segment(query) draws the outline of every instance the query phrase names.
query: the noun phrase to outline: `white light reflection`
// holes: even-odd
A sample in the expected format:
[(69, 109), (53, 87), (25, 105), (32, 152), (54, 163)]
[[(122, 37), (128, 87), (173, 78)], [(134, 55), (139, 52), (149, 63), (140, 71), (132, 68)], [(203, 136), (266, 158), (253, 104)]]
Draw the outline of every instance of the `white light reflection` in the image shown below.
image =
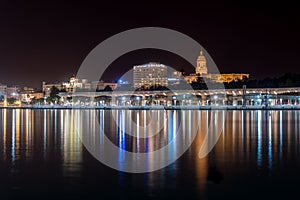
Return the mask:
[(140, 120), (139, 122), (140, 118), (139, 112), (137, 112), (137, 120), (136, 124), (137, 124), (136, 128), (138, 129), (136, 129), (137, 135), (137, 152), (140, 152), (140, 144), (139, 140), (140, 136), (140, 128), (139, 130)]
[(56, 143), (54, 143), (56, 147), (57, 135), (57, 109), (55, 109), (54, 112), (54, 142)]
[(242, 150), (244, 153), (244, 113), (245, 115), (244, 110), (242, 110), (241, 117), (241, 127), (242, 131), (241, 129), (242, 135)]
[(126, 143), (125, 138), (125, 126), (124, 122), (125, 118), (124, 114), (124, 110), (121, 110), (118, 116), (118, 118), (119, 124), (118, 122), (119, 127), (117, 128), (118, 130), (118, 143), (119, 149), (118, 160), (120, 164), (120, 166), (122, 166), (125, 158)]
[(12, 160), (14, 163), (15, 159), (15, 144), (16, 140), (15, 142), (16, 134), (16, 112), (15, 108), (12, 112), (12, 143), (11, 152)]
[(272, 168), (273, 162), (272, 158), (273, 160), (272, 149), (272, 117), (271, 119), (272, 112), (270, 111), (268, 119), (268, 134), (269, 132), (268, 141), (268, 153), (269, 163), (269, 167), (270, 171)]
[[(66, 111), (62, 110), (60, 110), (60, 127), (61, 131), (64, 131), (65, 129), (64, 124), (64, 120), (65, 116), (64, 115)], [(61, 145), (61, 149), (63, 149), (64, 144), (63, 140), (64, 142), (63, 138), (64, 140), (64, 134), (59, 135), (62, 137), (60, 137)]]
[(279, 124), (280, 130), (280, 160), (282, 157), (282, 141), (283, 137), (282, 139), (283, 135), (283, 128), (282, 124), (283, 124), (282, 114), (282, 110), (278, 111), (280, 112), (279, 115), (279, 120), (280, 126)]
[(47, 120), (46, 113), (46, 109), (44, 109), (43, 112), (43, 123), (44, 121), (43, 126), (44, 130), (43, 135), (43, 153), (44, 157), (46, 156), (46, 152), (47, 136)]
[(99, 134), (100, 136), (99, 140), (100, 138), (100, 144), (103, 145), (104, 141), (104, 129), (105, 131), (104, 127), (105, 129), (104, 116), (104, 110), (100, 110), (99, 113), (100, 111), (99, 116), (100, 132)]
[[(196, 118), (193, 120), (192, 116), (191, 114), (191, 110), (188, 111), (189, 117), (188, 116), (189, 126), (189, 130), (187, 131), (189, 138), (188, 136), (188, 141), (190, 141), (192, 136), (191, 135), (192, 131), (195, 131), (197, 127), (197, 123), (200, 123), (198, 122), (194, 123), (196, 122), (194, 121)], [(180, 121), (184, 121), (186, 120), (182, 120)], [(196, 128), (193, 127), (196, 126)], [(185, 133), (187, 132), (182, 132)], [(185, 135), (184, 133), (183, 135)], [(192, 122), (193, 121), (193, 124)]]
[(263, 112), (259, 110), (258, 112), (257, 110), (257, 125), (258, 123), (257, 131), (258, 135), (257, 142), (257, 164), (260, 168), (262, 163), (261, 150), (261, 122), (262, 124), (261, 117), (261, 112)]
[(299, 151), (300, 149), (300, 113), (298, 110), (298, 123), (297, 121), (298, 127), (298, 141)]
[(6, 141), (7, 135), (6, 127), (7, 123), (7, 111), (5, 108), (3, 111), (3, 156), (4, 160), (6, 160), (7, 146), (6, 142), (8, 141)]

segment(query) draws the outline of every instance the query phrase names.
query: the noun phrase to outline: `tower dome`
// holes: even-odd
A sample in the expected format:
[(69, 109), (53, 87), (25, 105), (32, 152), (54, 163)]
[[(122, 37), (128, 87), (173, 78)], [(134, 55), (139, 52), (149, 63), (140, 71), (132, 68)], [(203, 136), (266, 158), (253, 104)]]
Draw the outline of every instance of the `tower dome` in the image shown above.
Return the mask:
[(200, 54), (197, 59), (196, 74), (202, 76), (202, 74), (207, 74), (207, 70), (208, 72), (206, 65), (206, 59), (204, 55), (203, 56), (203, 52), (201, 49)]

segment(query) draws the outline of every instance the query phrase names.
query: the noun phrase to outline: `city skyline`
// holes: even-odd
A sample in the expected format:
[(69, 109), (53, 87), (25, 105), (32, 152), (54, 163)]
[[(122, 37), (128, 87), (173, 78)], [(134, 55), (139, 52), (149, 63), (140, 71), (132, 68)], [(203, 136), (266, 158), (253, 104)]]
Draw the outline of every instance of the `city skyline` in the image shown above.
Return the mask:
[[(296, 11), (296, 6), (288, 2), (282, 5), (267, 2), (263, 3), (252, 2), (245, 6), (231, 2), (225, 2), (220, 4), (208, 2), (202, 3), (200, 7), (189, 3), (184, 5), (177, 2), (161, 4), (157, 5), (153, 3), (142, 5), (120, 2), (116, 5), (107, 2), (103, 4), (92, 2), (84, 3), (62, 3), (58, 5), (52, 2), (34, 3), (30, 2), (14, 4), (8, 1), (1, 2), (0, 13), (0, 24), (2, 28), (0, 35), (0, 67), (2, 71), (0, 75), (0, 82), (5, 84), (28, 85), (34, 87), (40, 87), (41, 77), (45, 76), (44, 81), (66, 80), (77, 71), (85, 57), (94, 47), (105, 39), (122, 31), (137, 27), (154, 26), (169, 28), (179, 31), (195, 39), (206, 49), (222, 72), (242, 71), (249, 74), (258, 79), (268, 76), (272, 77), (281, 75), (287, 72), (300, 73), (300, 62), (296, 55), (299, 51), (299, 15)], [(180, 68), (185, 62), (176, 56), (171, 56), (164, 52), (151, 51), (143, 51), (124, 56), (111, 65), (116, 69), (107, 74), (108, 82), (116, 78), (115, 71), (120, 68), (121, 63), (123, 73), (134, 65), (140, 63), (147, 63), (153, 61), (160, 62), (173, 67), (176, 62)], [(149, 11), (155, 13), (155, 15), (148, 15)], [(128, 13), (136, 13), (129, 16)]]
[[(201, 49), (197, 59), (193, 65), (187, 61), (180, 67), (174, 63), (175, 66), (169, 66), (162, 63), (156, 62), (140, 63), (131, 67), (125, 74), (117, 70), (114, 75), (114, 80), (108, 81), (107, 76), (108, 73), (111, 73), (111, 70), (116, 70), (109, 68), (99, 80), (89, 80), (83, 77), (82, 82), (93, 81), (91, 82), (96, 82), (103, 81), (101, 82), (119, 83), (119, 81), (124, 82), (122, 83), (132, 84), (135, 88), (143, 86), (145, 84), (152, 85), (150, 80), (152, 75), (155, 77), (160, 79), (160, 75), (152, 74), (152, 70), (155, 70), (161, 67), (165, 69), (164, 73), (164, 77), (162, 82), (158, 81), (156, 85), (164, 86), (168, 86), (168, 78), (177, 78), (177, 82), (181, 79), (187, 81), (187, 83), (197, 82), (198, 77), (205, 78), (214, 82), (228, 82), (228, 83), (233, 81), (242, 80), (245, 78), (249, 79), (249, 74), (245, 74), (237, 72), (231, 72), (228, 74), (221, 73), (217, 74), (208, 73), (212, 70), (208, 68), (206, 61), (206, 56)], [(51, 82), (45, 81), (42, 76), (42, 91), (46, 90), (43, 85), (48, 84), (48, 90), (53, 86), (58, 87), (56, 88), (61, 89), (62, 85), (71, 83), (73, 78), (74, 78), (78, 81), (74, 73), (68, 80), (58, 80)], [(135, 76), (139, 76), (139, 84), (136, 83)], [(160, 51), (168, 54), (174, 56), (169, 52), (160, 50)], [(144, 73), (137, 75), (138, 69)], [(149, 76), (150, 74), (150, 78), (147, 82), (145, 78)], [(171, 59), (167, 57), (166, 63)], [(35, 88), (35, 90), (39, 90), (41, 88)], [(153, 53), (154, 52), (158, 51), (153, 49)], [(147, 53), (152, 52), (147, 50)], [(14, 88), (17, 86), (13, 84)], [(0, 84), (4, 85), (6, 84), (0, 83)], [(28, 85), (24, 86), (28, 88)], [(169, 71), (166, 69), (169, 68)]]
[(211, 0), (185, 1), (141, 1), (137, 2), (116, 0), (105, 1), (35, 0), (20, 1), (0, 0), (0, 9), (0, 190), (2, 199), (98, 199), (210, 199), (291, 199), (298, 195), (298, 185), (300, 174), (300, 53), (300, 14), (297, 3), (290, 0), (279, 2), (267, 0), (263, 1), (215, 1)]

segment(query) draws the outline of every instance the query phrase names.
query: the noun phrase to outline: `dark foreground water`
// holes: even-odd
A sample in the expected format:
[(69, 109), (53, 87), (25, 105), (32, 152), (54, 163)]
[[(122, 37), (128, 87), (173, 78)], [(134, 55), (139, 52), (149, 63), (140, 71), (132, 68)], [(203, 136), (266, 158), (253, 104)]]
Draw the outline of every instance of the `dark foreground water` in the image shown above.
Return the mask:
[[(150, 199), (218, 199), (257, 199), (282, 198), (287, 199), (298, 195), (299, 191), (300, 165), (300, 111), (130, 111), (56, 110), (0, 109), (0, 199), (7, 199)], [(163, 169), (148, 173), (136, 174), (121, 172), (103, 165), (92, 156), (82, 144), (78, 132), (83, 133), (97, 146), (97, 141), (101, 141), (101, 135), (105, 133), (112, 142), (121, 148), (134, 152), (147, 152), (159, 149), (171, 140), (180, 124), (181, 128), (179, 133), (183, 143), (192, 138), (192, 131), (198, 133), (190, 148), (174, 163)], [(199, 159), (199, 149), (203, 143), (208, 127), (221, 122), (216, 116), (216, 112), (225, 117), (224, 130), (219, 137), (217, 143), (209, 154), (203, 158)], [(157, 135), (146, 139), (137, 139), (122, 132), (115, 123), (115, 121), (137, 134), (147, 134), (159, 130)], [(130, 129), (132, 122), (139, 124), (141, 130)], [(93, 130), (94, 123), (99, 123), (103, 130), (97, 131)], [(173, 146), (170, 150), (170, 156), (181, 147)], [(151, 115), (153, 121), (157, 121), (157, 125), (146, 126), (151, 122)], [(120, 166), (124, 165), (120, 156)]]

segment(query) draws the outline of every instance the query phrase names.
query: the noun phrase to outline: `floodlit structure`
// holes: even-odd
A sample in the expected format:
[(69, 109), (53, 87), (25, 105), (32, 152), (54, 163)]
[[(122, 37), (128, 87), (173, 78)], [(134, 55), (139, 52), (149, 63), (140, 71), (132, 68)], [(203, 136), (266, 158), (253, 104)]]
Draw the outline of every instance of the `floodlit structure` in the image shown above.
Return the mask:
[(203, 54), (202, 50), (201, 49), (200, 54), (197, 59), (197, 64), (195, 72), (196, 72), (196, 75), (198, 75), (202, 76), (207, 74), (208, 72), (206, 64), (206, 59), (204, 55)]
[(68, 93), (71, 92), (73, 92), (77, 90), (80, 91), (90, 91), (103, 90), (108, 86), (113, 90), (117, 88), (117, 83), (112, 83), (101, 81), (94, 81), (90, 82), (86, 79), (82, 79), (80, 80), (75, 76), (73, 76), (66, 82), (49, 83), (43, 82), (42, 85), (42, 90), (46, 97), (50, 96), (52, 86), (53, 87), (55, 87), (62, 91), (63, 90)]
[(0, 105), (6, 105), (7, 97), (7, 86), (5, 85), (0, 84)]
[(208, 69), (206, 63), (206, 59), (202, 51), (200, 51), (200, 54), (197, 59), (195, 73), (190, 74), (185, 76), (182, 75), (182, 73), (177, 71), (173, 73), (173, 77), (177, 77), (179, 76), (186, 80), (188, 83), (197, 82), (197, 79), (198, 81), (199, 77), (204, 78), (213, 82), (218, 83), (227, 83), (241, 81), (245, 80), (249, 78), (249, 74), (243, 73), (238, 73), (218, 74), (212, 74), (208, 73)]
[(167, 66), (159, 63), (150, 63), (146, 64), (133, 66), (133, 84), (135, 88), (145, 87), (148, 88), (152, 86), (168, 86)]

